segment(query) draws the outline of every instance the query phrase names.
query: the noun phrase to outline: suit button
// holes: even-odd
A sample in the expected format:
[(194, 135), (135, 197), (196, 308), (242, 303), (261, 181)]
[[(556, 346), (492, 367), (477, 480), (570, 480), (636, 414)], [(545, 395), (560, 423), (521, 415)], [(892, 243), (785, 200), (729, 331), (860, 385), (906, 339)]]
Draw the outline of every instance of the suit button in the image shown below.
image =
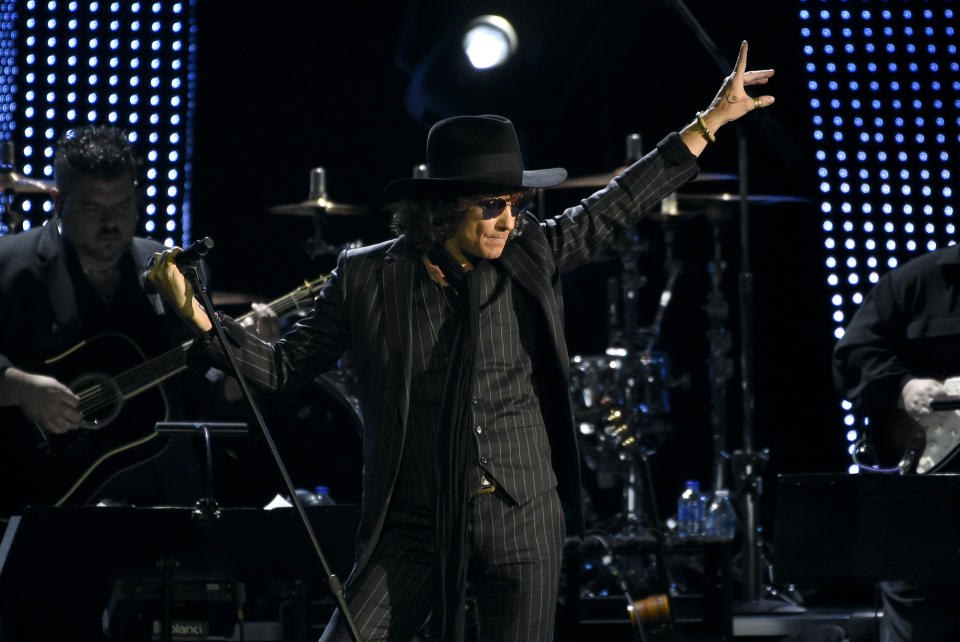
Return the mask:
[(478, 402), (478, 397), (475, 393), (472, 397), (472, 402), (475, 406)]
[(482, 464), (486, 464), (488, 463), (488, 459), (484, 456), (481, 456), (480, 459), (480, 463)]
[(482, 426), (478, 425), (477, 425), (475, 429), (478, 434), (481, 434), (482, 432)]

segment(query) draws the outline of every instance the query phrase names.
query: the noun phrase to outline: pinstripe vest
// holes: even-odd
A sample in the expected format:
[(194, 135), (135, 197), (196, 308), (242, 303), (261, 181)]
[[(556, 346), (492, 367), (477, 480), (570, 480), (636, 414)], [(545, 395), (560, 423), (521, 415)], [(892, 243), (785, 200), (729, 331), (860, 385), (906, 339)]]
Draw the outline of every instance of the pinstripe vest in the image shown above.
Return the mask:
[[(556, 477), (551, 467), (550, 446), (533, 383), (533, 361), (537, 334), (532, 326), (532, 317), (521, 292), (495, 261), (480, 261), (474, 270), (471, 281), (479, 290), (481, 304), (478, 343), (477, 373), (472, 398), (474, 413), (473, 430), (476, 474), (471, 477), (473, 485), (478, 485), (481, 472), (485, 472), (516, 501), (521, 503), (556, 485)], [(437, 431), (446, 429), (441, 413), (443, 389), (455, 322), (445, 299), (449, 294), (427, 278), (426, 272), (418, 269), (414, 286), (411, 392), (411, 408), (401, 467), (394, 496), (395, 501), (432, 508), (435, 496), (434, 459), (437, 455)]]

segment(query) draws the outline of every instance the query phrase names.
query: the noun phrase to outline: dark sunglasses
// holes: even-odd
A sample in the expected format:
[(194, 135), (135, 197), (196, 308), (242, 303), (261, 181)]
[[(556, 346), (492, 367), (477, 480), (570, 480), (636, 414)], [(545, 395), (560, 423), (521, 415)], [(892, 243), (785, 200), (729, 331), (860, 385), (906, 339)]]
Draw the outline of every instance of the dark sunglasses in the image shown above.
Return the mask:
[(491, 219), (499, 216), (509, 204), (511, 207), (511, 213), (513, 217), (521, 216), (532, 204), (532, 199), (523, 197), (511, 204), (507, 199), (499, 198), (484, 200), (477, 203), (482, 209), (482, 215), (484, 219)]

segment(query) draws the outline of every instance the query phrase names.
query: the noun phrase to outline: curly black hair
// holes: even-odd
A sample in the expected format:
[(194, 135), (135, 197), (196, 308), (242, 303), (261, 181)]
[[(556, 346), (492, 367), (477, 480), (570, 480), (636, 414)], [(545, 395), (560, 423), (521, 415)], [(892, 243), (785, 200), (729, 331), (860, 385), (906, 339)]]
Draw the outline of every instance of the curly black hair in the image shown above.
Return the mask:
[(125, 133), (114, 127), (91, 125), (68, 130), (58, 140), (54, 161), (54, 173), (57, 187), (63, 195), (69, 193), (74, 179), (78, 176), (86, 176), (102, 179), (111, 179), (126, 176), (136, 182), (136, 163), (131, 145)]
[[(474, 194), (457, 196), (441, 196), (433, 198), (401, 199), (394, 207), (391, 223), (391, 231), (396, 234), (405, 234), (408, 248), (416, 253), (424, 252), (436, 243), (441, 245), (455, 234), (471, 206), (482, 200), (503, 193), (493, 194), (486, 192)], [(532, 198), (536, 190), (523, 190), (512, 194), (514, 198)], [(512, 238), (521, 232), (524, 216), (517, 218), (516, 225), (510, 236)]]

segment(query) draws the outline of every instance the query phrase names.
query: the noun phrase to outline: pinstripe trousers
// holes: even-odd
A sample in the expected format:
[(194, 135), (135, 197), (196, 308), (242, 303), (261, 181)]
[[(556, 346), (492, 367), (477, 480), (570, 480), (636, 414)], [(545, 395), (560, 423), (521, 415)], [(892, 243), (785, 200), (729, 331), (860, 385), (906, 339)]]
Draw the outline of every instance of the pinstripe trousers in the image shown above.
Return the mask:
[[(515, 504), (502, 492), (474, 496), (472, 500), (468, 592), (476, 600), (478, 640), (482, 642), (552, 642), (564, 531), (564, 515), (556, 489), (551, 489), (520, 505)], [(426, 622), (432, 605), (433, 589), (433, 518), (427, 511), (398, 507), (391, 509), (376, 551), (361, 575), (353, 583), (345, 599), (364, 642), (409, 642)], [(349, 642), (351, 637), (336, 612), (320, 642)]]

